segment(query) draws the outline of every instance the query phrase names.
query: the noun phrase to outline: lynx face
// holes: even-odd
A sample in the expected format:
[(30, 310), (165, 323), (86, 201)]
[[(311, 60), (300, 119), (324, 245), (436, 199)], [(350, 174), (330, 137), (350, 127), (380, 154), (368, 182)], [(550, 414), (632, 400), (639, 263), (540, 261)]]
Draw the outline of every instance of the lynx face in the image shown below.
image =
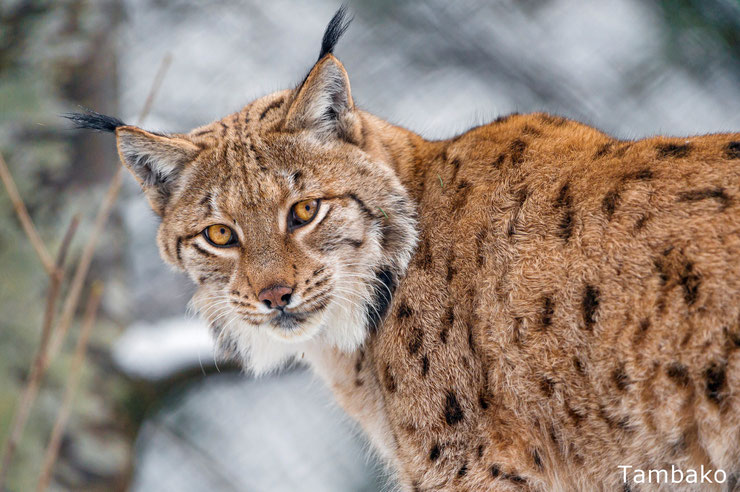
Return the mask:
[(270, 105), (290, 97), (287, 93), (263, 99), (221, 122), (229, 128), (221, 138), (221, 124), (208, 126), (183, 137), (199, 147), (198, 156), (186, 166), (171, 186), (170, 196), (163, 208), (158, 240), (163, 259), (186, 272), (200, 286), (191, 303), (209, 322), (223, 351), (237, 356), (256, 372), (266, 371), (315, 342), (349, 350), (363, 343), (368, 330), (380, 317), (396, 279), (405, 268), (413, 242), (413, 210), (393, 171), (350, 143), (320, 141), (312, 133), (263, 133), (261, 127), (238, 128), (238, 121), (260, 115)]
[(415, 208), (391, 164), (393, 156), (368, 128), (367, 115), (355, 109), (346, 70), (330, 52), (346, 26), (341, 8), (326, 31), (318, 61), (298, 88), (275, 93), (253, 102), (239, 112), (187, 134), (155, 134), (96, 113), (68, 115), (79, 127), (115, 131), (120, 158), (141, 185), (154, 211), (163, 218), (157, 237), (161, 255), (169, 263), (186, 272), (199, 286), (191, 304), (208, 320), (223, 353), (238, 358), (257, 374), (275, 368), (291, 357), (323, 345), (349, 351), (357, 348), (385, 314), (397, 281), (404, 274), (416, 244)]

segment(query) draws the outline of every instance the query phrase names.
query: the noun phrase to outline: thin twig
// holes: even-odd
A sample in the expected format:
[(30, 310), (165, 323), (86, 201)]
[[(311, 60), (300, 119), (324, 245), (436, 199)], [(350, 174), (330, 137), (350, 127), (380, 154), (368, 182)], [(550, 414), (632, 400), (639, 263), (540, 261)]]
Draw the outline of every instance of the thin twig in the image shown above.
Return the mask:
[(68, 373), (61, 405), (48, 443), (42, 468), (37, 487), (38, 492), (47, 490), (58, 454), (64, 430), (70, 414), (71, 406), (79, 385), (81, 371), (91, 330), (94, 325), (103, 288), (101, 282), (95, 282), (92, 287), (85, 311), (82, 326), (77, 343), (72, 364)]
[(23, 228), (38, 256), (47, 274), (51, 276), (55, 274), (53, 261), (29, 215), (26, 207), (19, 193), (16, 185), (1, 154), (0, 157), (0, 176), (7, 191), (19, 220)]
[(164, 55), (151, 86), (147, 97), (138, 118), (137, 125), (142, 125), (149, 113), (153, 104), (155, 98), (160, 88), (166, 74), (172, 62), (172, 54), (168, 52)]
[(40, 341), (29, 372), (29, 377), (14, 415), (9, 434), (4, 449), (2, 466), (0, 466), (0, 491), (7, 477), (7, 472), (18, 443), (21, 437), (40, 386), (42, 377), (48, 365), (48, 348), (52, 333), (51, 328), (53, 323), (56, 305), (64, 275), (64, 265), (69, 246), (79, 225), (79, 215), (75, 215), (71, 221), (68, 227), (58, 251), (55, 263), (55, 274), (50, 276), (50, 285), (46, 301)]
[[(84, 281), (89, 269), (98, 239), (106, 222), (121, 186), (123, 167), (119, 166), (111, 181), (95, 220), (92, 234), (86, 244), (72, 280), (69, 292), (64, 302), (61, 317), (53, 330), (47, 328), (43, 330), (47, 335), (43, 337), (39, 346), (40, 355), (36, 357), (33, 368), (25, 387), (11, 426), (12, 430), (5, 443), (0, 471), (0, 491), (3, 491), (9, 468), (34, 402), (37, 396), (40, 383), (47, 368), (61, 347), (77, 308)], [(141, 125), (149, 112), (167, 69), (171, 62), (172, 57), (168, 52), (163, 59), (153, 82), (148, 96), (139, 116), (137, 124)], [(50, 290), (47, 300), (47, 305), (52, 312), (55, 305), (59, 287)], [(61, 276), (52, 268), (50, 275), (52, 279), (56, 278), (61, 285)], [(29, 237), (36, 231), (28, 218), (31, 229), (24, 227)], [(13, 195), (9, 190), (12, 200), (15, 196), (20, 202), (22, 210), (26, 210), (17, 192)], [(6, 171), (9, 181), (3, 176), (4, 183), (14, 183)], [(64, 244), (59, 253), (67, 253)], [(0, 167), (7, 171), (3, 161)], [(48, 319), (52, 319), (54, 315), (49, 315)], [(52, 290), (56, 291), (52, 297)]]
[[(103, 229), (117, 197), (122, 181), (123, 167), (119, 166), (113, 177), (95, 220), (92, 233), (84, 249), (73, 278), (71, 282), (69, 292), (65, 300), (60, 319), (54, 331), (53, 339), (49, 351), (51, 361), (60, 349), (75, 313), (86, 276), (94, 254), (98, 239), (102, 234)], [(163, 58), (154, 79), (144, 105), (139, 115), (137, 124), (141, 125), (148, 115), (172, 59), (171, 54), (167, 53)]]

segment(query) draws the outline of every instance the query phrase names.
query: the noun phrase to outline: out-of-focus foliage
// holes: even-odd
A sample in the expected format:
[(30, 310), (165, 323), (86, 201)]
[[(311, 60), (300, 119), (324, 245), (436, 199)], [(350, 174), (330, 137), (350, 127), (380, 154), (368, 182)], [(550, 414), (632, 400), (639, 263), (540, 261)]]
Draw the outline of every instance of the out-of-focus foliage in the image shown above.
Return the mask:
[[(105, 180), (116, 168), (101, 169), (101, 160), (114, 164), (112, 150), (98, 152), (96, 137), (91, 145), (69, 131), (59, 115), (80, 105), (94, 106), (103, 110), (114, 107), (116, 75), (109, 36), (118, 19), (119, 2), (70, 0), (9, 0), (0, 2), (0, 149), (48, 249), (54, 254), (73, 214), (82, 213), (82, 222), (67, 264), (75, 264), (104, 189)], [(125, 415), (118, 410), (128, 391), (120, 376), (111, 371), (107, 351), (119, 330), (103, 312), (94, 334), (87, 363), (69, 427), (72, 438), (65, 438), (57, 471), (57, 483), (68, 489), (105, 490), (126, 480), (130, 453), (130, 433)], [(0, 443), (4, 441), (38, 341), (48, 278), (17, 221), (5, 189), (0, 189), (0, 378)], [(10, 490), (34, 490), (51, 426), (56, 416), (70, 360), (68, 349), (50, 367), (11, 469)], [(120, 229), (113, 223), (101, 241), (101, 251), (93, 266), (93, 276), (107, 280), (114, 274), (120, 253)], [(78, 328), (73, 324), (68, 347), (74, 342)]]
[(740, 0), (661, 0), (660, 7), (667, 23), (666, 52), (673, 58), (685, 64), (697, 73), (706, 67), (708, 61), (720, 57), (733, 64), (740, 80)]

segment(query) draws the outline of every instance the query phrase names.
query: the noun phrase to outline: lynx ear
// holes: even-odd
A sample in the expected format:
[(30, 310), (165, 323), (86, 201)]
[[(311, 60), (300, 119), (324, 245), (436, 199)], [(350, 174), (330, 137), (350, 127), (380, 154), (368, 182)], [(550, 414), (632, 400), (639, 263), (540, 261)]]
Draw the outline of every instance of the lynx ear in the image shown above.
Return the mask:
[(327, 54), (315, 64), (303, 83), (299, 88), (286, 117), (285, 127), (289, 131), (308, 130), (323, 140), (335, 138), (342, 139), (355, 144), (358, 140), (358, 118), (354, 110), (354, 104), (352, 99), (348, 75), (340, 62), (332, 54)]
[(140, 183), (154, 211), (162, 216), (174, 186), (184, 167), (196, 157), (199, 150), (197, 146), (185, 138), (174, 136), (167, 136), (151, 133), (133, 126), (119, 126), (115, 130), (119, 155), (122, 162)]

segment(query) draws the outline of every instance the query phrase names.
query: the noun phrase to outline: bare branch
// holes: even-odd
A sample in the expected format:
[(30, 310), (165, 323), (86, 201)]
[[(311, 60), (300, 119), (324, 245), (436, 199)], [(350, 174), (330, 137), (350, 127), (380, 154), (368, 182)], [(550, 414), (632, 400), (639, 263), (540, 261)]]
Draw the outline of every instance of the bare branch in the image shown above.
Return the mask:
[(38, 256), (47, 274), (51, 276), (55, 274), (55, 271), (52, 259), (37, 231), (29, 215), (26, 207), (17, 189), (16, 185), (1, 154), (0, 157), (0, 176), (7, 191), (19, 220), (23, 228)]
[[(73, 234), (77, 227), (74, 219), (62, 243), (57, 260), (58, 269), (49, 261), (50, 288), (48, 294), (41, 340), (25, 387), (11, 425), (11, 431), (4, 446), (2, 462), (0, 466), (0, 491), (4, 490), (9, 468), (18, 444), (21, 438), (33, 404), (37, 396), (41, 380), (50, 363), (61, 348), (77, 308), (84, 283), (100, 236), (114, 204), (122, 182), (123, 167), (119, 166), (111, 181), (95, 220), (92, 233), (85, 246), (64, 302), (59, 322), (51, 329), (54, 310), (62, 281), (62, 265)], [(42, 251), (46, 251), (33, 225), (4, 162), (0, 155), (0, 173), (26, 231), (30, 238), (35, 234)], [(153, 82), (148, 96), (140, 114), (138, 124), (142, 124), (149, 112), (162, 81), (171, 62), (172, 56), (168, 53), (163, 59)]]
[(47, 446), (43, 465), (36, 490), (40, 492), (47, 489), (51, 478), (65, 428), (70, 414), (72, 402), (77, 390), (90, 334), (94, 325), (103, 288), (101, 282), (95, 282), (92, 287), (85, 311), (82, 326), (77, 343), (71, 368), (68, 373), (61, 405)]
[(42, 377), (49, 363), (48, 356), (48, 348), (56, 305), (64, 275), (63, 267), (66, 255), (79, 223), (79, 215), (75, 215), (69, 225), (59, 249), (55, 263), (55, 274), (50, 276), (50, 285), (47, 296), (40, 341), (29, 372), (29, 377), (24, 389), (17, 409), (14, 415), (7, 441), (4, 447), (3, 461), (0, 470), (0, 491), (7, 476), (7, 472), (18, 443), (21, 437), (40, 386)]
[(172, 62), (172, 55), (168, 52), (164, 56), (150, 88), (150, 90), (141, 111), (138, 116), (137, 125), (142, 125), (149, 113), (153, 104), (155, 98), (160, 88), (166, 74)]
[[(52, 361), (60, 349), (75, 313), (86, 276), (94, 254), (98, 239), (102, 234), (103, 229), (117, 197), (122, 182), (123, 168), (120, 164), (113, 177), (95, 220), (92, 232), (84, 249), (70, 285), (70, 289), (64, 303), (60, 320), (55, 329), (49, 352)], [(149, 112), (165, 74), (171, 63), (172, 57), (168, 52), (163, 58), (153, 82), (148, 96), (139, 116), (137, 124), (141, 125)]]

